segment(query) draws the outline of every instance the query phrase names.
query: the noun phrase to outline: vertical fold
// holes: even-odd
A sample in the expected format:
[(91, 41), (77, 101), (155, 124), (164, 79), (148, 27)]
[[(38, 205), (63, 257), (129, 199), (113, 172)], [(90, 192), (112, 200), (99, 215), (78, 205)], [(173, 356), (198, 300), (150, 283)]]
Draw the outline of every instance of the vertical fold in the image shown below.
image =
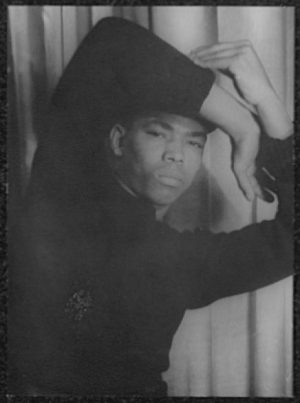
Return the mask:
[[(292, 293), (291, 280), (287, 279), (256, 292), (256, 310), (255, 314), (257, 334), (254, 353), (255, 361), (255, 394), (262, 396), (291, 396), (291, 371), (292, 367), (291, 342), (292, 323)], [(286, 24), (287, 13), (288, 9), (276, 7), (262, 10), (260, 14), (256, 16), (258, 33), (262, 39), (257, 46), (262, 55), (262, 59), (273, 85), (282, 101), (288, 106), (293, 102), (291, 98), (291, 79), (293, 75), (293, 52), (290, 47), (288, 56), (287, 44), (293, 42), (293, 34)], [(276, 206), (271, 206), (259, 201), (258, 208), (258, 220), (273, 218), (276, 211)], [(286, 61), (289, 55), (290, 61)]]
[(20, 136), (20, 129), (18, 111), (19, 110), (17, 100), (15, 73), (15, 69), (13, 61), (12, 41), (11, 37), (12, 35), (10, 29), (11, 25), (10, 14), (10, 9), (8, 9), (7, 56), (7, 84), (8, 106), (9, 104), (8, 112), (7, 125), (8, 135), (7, 139), (8, 143), (7, 150), (8, 148), (8, 159), (9, 163), (8, 178), (9, 187), (8, 202), (9, 207), (8, 212), (8, 225), (12, 227), (12, 223), (18, 215), (21, 199), (24, 192), (23, 185), (24, 182), (23, 177), (23, 171), (20, 169), (23, 164), (22, 160), (23, 154), (23, 147), (22, 136)]
[(77, 6), (61, 6), (62, 18), (62, 42), (63, 56), (62, 54), (63, 62), (63, 69), (66, 67), (78, 45), (78, 35), (77, 12)]
[(80, 6), (76, 8), (76, 15), (77, 35), (78, 43), (80, 43), (84, 38), (92, 27), (92, 7), (90, 6)]
[(286, 7), (285, 10), (283, 23), (284, 27), (285, 39), (285, 68), (286, 74), (285, 74), (286, 100), (285, 98), (287, 109), (291, 117), (294, 118), (294, 107), (295, 69), (295, 7)]
[[(250, 382), (249, 387), (252, 394), (258, 396), (286, 396), (289, 389), (287, 385), (290, 381), (290, 370), (291, 366), (290, 357), (290, 336), (283, 336), (291, 332), (290, 320), (291, 316), (291, 289), (287, 291), (286, 280), (284, 281), (257, 291), (250, 296), (249, 315), (249, 356)], [(293, 30), (291, 26), (287, 27), (286, 20), (291, 20), (291, 10), (280, 7), (241, 7), (219, 7), (219, 30), (223, 40), (250, 39), (263, 63), (276, 91), (283, 102), (287, 102), (288, 94), (292, 92), (291, 87), (291, 78), (293, 61), (293, 51), (291, 45), (293, 41)], [(264, 219), (272, 219), (276, 212), (276, 202), (272, 205), (257, 201), (257, 221)], [(287, 41), (289, 45), (289, 62), (287, 58)], [(221, 84), (227, 86), (226, 78)], [(292, 98), (288, 103), (292, 104)], [(232, 91), (229, 85), (227, 88)]]
[[(170, 368), (164, 376), (168, 383), (169, 394), (174, 396), (209, 396), (213, 395), (212, 384), (212, 364), (211, 359), (212, 347), (211, 342), (212, 338), (211, 329), (211, 307), (187, 311), (179, 328), (174, 337), (170, 355)], [(150, 25), (154, 33), (185, 54), (197, 46), (215, 43), (217, 36), (216, 7), (174, 6), (151, 7), (151, 16)], [(196, 222), (199, 226), (199, 211), (202, 187), (200, 178), (196, 186), (181, 200), (181, 204), (177, 204), (173, 220), (180, 231), (185, 228), (194, 229)], [(189, 220), (183, 213), (187, 205)]]
[(47, 87), (45, 67), (45, 54), (42, 39), (44, 35), (42, 19), (42, 7), (31, 6), (15, 7), (9, 7), (10, 28), (13, 62), (13, 66), (17, 104), (16, 103), (18, 117), (21, 153), (20, 169), (24, 186), (25, 186), (29, 176), (32, 161), (36, 147), (37, 136), (41, 126), (41, 119), (47, 99)]
[(106, 17), (110, 17), (114, 15), (115, 15), (115, 9), (118, 7), (114, 6), (91, 6), (91, 13), (92, 21), (92, 25), (94, 25), (101, 19)]
[(134, 8), (133, 6), (134, 17), (134, 21), (140, 25), (148, 29), (152, 30), (152, 14), (151, 7), (147, 6), (135, 6)]
[(168, 42), (182, 52), (187, 53), (192, 49), (198, 46), (207, 45), (214, 43), (217, 37), (216, 11), (216, 7), (186, 6), (152, 6), (152, 18), (153, 32)]
[(62, 8), (57, 6), (43, 6), (44, 39), (46, 69), (48, 85), (49, 90), (53, 90), (59, 79), (61, 75), (63, 70), (64, 60), (63, 38), (62, 15)]
[(26, 181), (29, 173), (26, 164), (26, 155), (28, 147), (26, 141), (26, 136), (28, 129), (28, 119), (24, 110), (27, 106), (27, 113), (30, 116), (31, 111), (29, 107), (30, 104), (31, 94), (30, 88), (28, 84), (29, 68), (26, 58), (29, 51), (29, 38), (23, 33), (27, 33), (28, 25), (28, 20), (27, 7), (9, 6), (9, 25), (11, 37), (12, 54), (13, 64), (14, 80), (16, 96), (16, 110), (18, 118), (18, 131), (20, 138), (20, 166), (21, 178), (23, 185)]

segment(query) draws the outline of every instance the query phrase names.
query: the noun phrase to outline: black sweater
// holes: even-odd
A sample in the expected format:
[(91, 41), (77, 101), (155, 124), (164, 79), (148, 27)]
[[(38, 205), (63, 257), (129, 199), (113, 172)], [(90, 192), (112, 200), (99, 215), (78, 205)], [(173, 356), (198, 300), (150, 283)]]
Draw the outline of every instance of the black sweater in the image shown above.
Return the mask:
[[(282, 169), (277, 159), (275, 164), (269, 160), (268, 169), (277, 176), (276, 186), (281, 206), (275, 220), (262, 222), (228, 234), (213, 234), (201, 230), (180, 233), (155, 220), (154, 208), (147, 202), (131, 196), (111, 178), (98, 209), (97, 224), (88, 222), (88, 215), (85, 215), (86, 229), (83, 233), (70, 232), (73, 223), (63, 229), (57, 222), (58, 213), (45, 204), (39, 204), (30, 220), (31, 230), (26, 235), (25, 255), (21, 255), (18, 248), (18, 261), (23, 270), (20, 279), (16, 276), (14, 298), (18, 307), (12, 328), (13, 338), (12, 350), (15, 351), (18, 370), (13, 374), (25, 394), (31, 384), (40, 394), (72, 394), (165, 395), (166, 389), (160, 374), (168, 368), (168, 354), (172, 339), (186, 309), (203, 307), (223, 297), (255, 290), (292, 274), (293, 265), (291, 176), (288, 182), (287, 170)], [(281, 142), (281, 158), (285, 148), (291, 160), (291, 140)], [(270, 147), (279, 142), (268, 140)], [(83, 219), (78, 211), (77, 220)]]

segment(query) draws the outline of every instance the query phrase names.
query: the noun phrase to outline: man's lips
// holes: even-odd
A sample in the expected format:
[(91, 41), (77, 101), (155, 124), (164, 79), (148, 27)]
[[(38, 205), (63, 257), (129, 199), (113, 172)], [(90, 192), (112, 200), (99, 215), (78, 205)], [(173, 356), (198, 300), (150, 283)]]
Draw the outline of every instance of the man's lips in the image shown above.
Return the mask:
[(173, 187), (177, 187), (181, 185), (183, 181), (183, 180), (181, 177), (173, 175), (167, 174), (159, 174), (158, 177), (159, 182), (167, 186)]

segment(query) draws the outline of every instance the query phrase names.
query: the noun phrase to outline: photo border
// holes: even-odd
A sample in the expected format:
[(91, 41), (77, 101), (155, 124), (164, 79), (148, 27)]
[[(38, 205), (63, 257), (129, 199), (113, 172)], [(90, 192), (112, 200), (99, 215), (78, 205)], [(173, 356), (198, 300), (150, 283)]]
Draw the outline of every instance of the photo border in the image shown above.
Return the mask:
[[(69, 5), (77, 6), (81, 5), (88, 6), (104, 5), (117, 6), (132, 6), (179, 5), (186, 6), (190, 5), (205, 6), (284, 6), (295, 7), (295, 133), (298, 133), (299, 125), (300, 107), (299, 103), (300, 93), (300, 4), (296, 4), (298, 0), (265, 0), (239, 1), (188, 0), (184, 1), (160, 0), (144, 1), (140, 0), (130, 1), (61, 0), (52, 1), (36, 0), (27, 1), (19, 0), (5, 0), (0, 5), (0, 196), (0, 255), (1, 259), (0, 284), (0, 401), (3, 396), (7, 401), (16, 403), (27, 402), (94, 402), (98, 401), (105, 402), (131, 402), (156, 401), (160, 402), (169, 401), (230, 403), (235, 402), (271, 403), (292, 402), (300, 402), (300, 321), (299, 317), (300, 309), (300, 281), (297, 275), (294, 279), (294, 325), (293, 332), (294, 336), (293, 387), (294, 396), (290, 398), (236, 397), (199, 397), (177, 398), (172, 397), (151, 399), (147, 398), (113, 398), (97, 397), (93, 398), (77, 397), (33, 397), (7, 396), (7, 379), (6, 375), (7, 365), (7, 311), (8, 289), (7, 250), (8, 246), (7, 237), (7, 201), (9, 194), (7, 180), (8, 176), (7, 161), (7, 131), (8, 109), (7, 76), (8, 7), (12, 5), (26, 6), (31, 5), (35, 6), (52, 5), (64, 6)], [(295, 135), (295, 231), (294, 235), (295, 255), (295, 269), (297, 269), (299, 260), (299, 246), (300, 240), (299, 229), (300, 171), (300, 141), (299, 136)]]

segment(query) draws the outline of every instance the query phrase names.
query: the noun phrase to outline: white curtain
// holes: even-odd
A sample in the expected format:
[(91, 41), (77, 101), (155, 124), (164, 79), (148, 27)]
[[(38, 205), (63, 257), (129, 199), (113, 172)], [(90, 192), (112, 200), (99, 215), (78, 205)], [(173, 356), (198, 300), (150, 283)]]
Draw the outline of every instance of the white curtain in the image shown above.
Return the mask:
[[(113, 15), (132, 20), (150, 29), (183, 52), (203, 44), (248, 38), (252, 41), (279, 95), (285, 103), (291, 116), (293, 112), (294, 18), (294, 7), (267, 7), (241, 6), (223, 7), (177, 6), (133, 7), (97, 6), (9, 6), (9, 26), (11, 61), (10, 70), (10, 89), (12, 102), (10, 109), (12, 134), (11, 149), (19, 158), (13, 160), (13, 169), (20, 185), (13, 187), (15, 200), (20, 198), (29, 176), (32, 159), (36, 148), (36, 135), (39, 123), (50, 95), (64, 68), (83, 37), (99, 19)], [(292, 279), (282, 281), (250, 294), (240, 295), (218, 301), (207, 308), (187, 311), (182, 322), (175, 335), (170, 353), (170, 369), (163, 375), (168, 383), (170, 396), (292, 396)], [(245, 200), (238, 188), (230, 168), (230, 147), (228, 139), (224, 134), (217, 131), (210, 136), (205, 158), (204, 175), (186, 197), (185, 202), (176, 205), (169, 217), (170, 224), (180, 229), (209, 225), (212, 231), (229, 231), (274, 215), (277, 207), (261, 202), (250, 203)], [(229, 79), (218, 76), (219, 83), (230, 91), (235, 91)], [(197, 194), (206, 187), (206, 196)]]

